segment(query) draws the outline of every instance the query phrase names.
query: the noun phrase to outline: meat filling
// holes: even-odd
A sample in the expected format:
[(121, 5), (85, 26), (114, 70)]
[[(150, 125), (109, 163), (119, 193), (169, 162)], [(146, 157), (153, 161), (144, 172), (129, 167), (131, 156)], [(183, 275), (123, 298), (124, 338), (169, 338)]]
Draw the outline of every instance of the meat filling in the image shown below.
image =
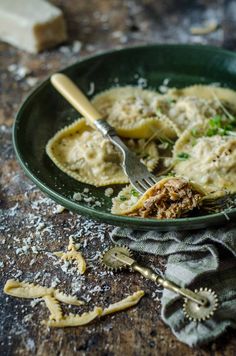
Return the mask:
[(168, 219), (173, 218), (178, 218), (183, 215), (192, 210), (199, 205), (201, 198), (201, 194), (193, 189), (191, 185), (187, 182), (183, 180), (174, 178), (169, 180), (161, 187), (153, 191), (153, 195), (144, 202), (143, 206), (138, 211), (129, 215), (136, 216), (140, 216), (146, 218)]

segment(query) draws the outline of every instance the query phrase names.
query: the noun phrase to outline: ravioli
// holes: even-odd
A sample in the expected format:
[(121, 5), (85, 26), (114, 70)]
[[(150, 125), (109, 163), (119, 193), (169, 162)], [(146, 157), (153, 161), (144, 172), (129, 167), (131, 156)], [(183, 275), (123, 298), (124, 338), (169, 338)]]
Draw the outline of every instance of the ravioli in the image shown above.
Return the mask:
[(195, 85), (180, 89), (173, 88), (168, 90), (167, 94), (155, 99), (155, 106), (157, 110), (168, 118), (172, 123), (174, 129), (179, 137), (180, 137), (184, 130), (186, 129), (194, 123), (202, 122), (217, 115), (230, 114), (229, 111), (236, 113), (236, 92), (230, 89), (203, 85)]
[(167, 95), (169, 95), (173, 98), (177, 99), (181, 97), (191, 96), (192, 97), (196, 97), (200, 99), (204, 99), (208, 100), (217, 99), (222, 103), (227, 105), (232, 108), (232, 110), (236, 111), (236, 91), (235, 91), (231, 89), (213, 86), (207, 85), (194, 85), (179, 89), (173, 88), (169, 90)]
[[(79, 181), (96, 186), (104, 186), (112, 184), (121, 184), (128, 183), (128, 179), (124, 173), (120, 165), (122, 156), (109, 140), (105, 139), (102, 134), (87, 125), (84, 119), (79, 120), (59, 131), (48, 143), (46, 147), (46, 152), (55, 164), (59, 168), (70, 176)], [(136, 140), (130, 139), (123, 141), (130, 149), (137, 153), (141, 160), (147, 167), (151, 171), (155, 168), (158, 162), (158, 150), (155, 142), (148, 142), (144, 139)]]
[[(157, 101), (156, 104), (157, 110), (160, 110), (161, 113), (166, 116), (171, 123), (178, 137), (188, 128), (194, 124), (207, 122), (210, 119), (220, 115), (226, 116), (227, 114), (232, 115), (217, 98), (215, 99), (209, 99), (199, 98), (195, 96), (181, 96), (176, 100), (167, 95), (168, 96), (163, 96), (163, 99)], [(229, 110), (232, 111), (232, 108)]]
[(199, 123), (203, 123), (211, 118), (222, 114), (222, 109), (220, 105), (217, 100), (210, 100), (200, 99), (193, 96), (187, 97), (181, 97), (176, 103), (170, 110), (168, 114), (170, 119), (173, 121), (176, 126), (176, 131), (179, 136), (189, 127), (193, 124)]
[(171, 138), (176, 137), (176, 133), (171, 121), (164, 115), (157, 112), (155, 105), (156, 100), (162, 97), (155, 92), (135, 87), (127, 86), (128, 87), (113, 88), (103, 92), (95, 96), (92, 101), (93, 104), (102, 115), (108, 122), (112, 126), (116, 129), (117, 133), (122, 137), (135, 138), (148, 138), (152, 137), (159, 138)]
[[(202, 199), (205, 195), (205, 191), (196, 184), (180, 177), (167, 177), (162, 179), (144, 193), (141, 197), (137, 197), (136, 202), (132, 197), (130, 187), (126, 187), (118, 196), (119, 197), (113, 199), (112, 214), (134, 216), (146, 218), (165, 219), (179, 218), (195, 208), (200, 207)], [(127, 197), (127, 201), (123, 201), (122, 197), (123, 195)]]
[[(175, 144), (173, 155), (174, 171), (179, 175), (192, 179), (199, 184), (201, 184), (208, 193), (213, 191), (224, 190), (231, 192), (236, 192), (236, 137), (224, 135), (202, 136), (198, 137), (192, 135), (193, 127), (185, 132)], [(200, 126), (194, 126), (194, 133), (199, 131), (203, 128)]]

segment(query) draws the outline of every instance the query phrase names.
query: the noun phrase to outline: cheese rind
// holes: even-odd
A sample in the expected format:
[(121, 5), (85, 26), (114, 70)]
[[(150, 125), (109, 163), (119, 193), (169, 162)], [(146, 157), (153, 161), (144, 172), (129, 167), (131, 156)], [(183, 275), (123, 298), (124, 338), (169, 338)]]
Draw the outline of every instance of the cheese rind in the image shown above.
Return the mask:
[(0, 39), (9, 43), (17, 47), (33, 53), (37, 53), (43, 50), (54, 46), (66, 40), (67, 38), (66, 28), (64, 18), (61, 10), (43, 0), (0, 0)]

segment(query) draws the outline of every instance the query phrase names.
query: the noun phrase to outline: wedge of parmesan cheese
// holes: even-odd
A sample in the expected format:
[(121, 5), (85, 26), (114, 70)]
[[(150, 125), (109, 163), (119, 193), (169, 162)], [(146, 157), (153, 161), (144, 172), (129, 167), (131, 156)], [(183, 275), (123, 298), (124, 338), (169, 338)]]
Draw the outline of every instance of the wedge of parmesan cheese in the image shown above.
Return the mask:
[(43, 50), (54, 46), (66, 40), (67, 38), (65, 23), (63, 15), (61, 10), (47, 2), (43, 0), (0, 0), (0, 39), (9, 43), (17, 47), (33, 53), (37, 53)]

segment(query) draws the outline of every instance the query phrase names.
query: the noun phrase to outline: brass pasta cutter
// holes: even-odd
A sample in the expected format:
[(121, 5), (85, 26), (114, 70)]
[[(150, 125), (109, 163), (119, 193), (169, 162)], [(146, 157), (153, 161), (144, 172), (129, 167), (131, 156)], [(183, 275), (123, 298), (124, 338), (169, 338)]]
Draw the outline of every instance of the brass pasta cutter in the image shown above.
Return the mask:
[(117, 271), (128, 267), (135, 271), (139, 272), (141, 274), (145, 277), (180, 295), (180, 296), (184, 297), (184, 301), (183, 308), (184, 313), (189, 320), (198, 321), (202, 321), (207, 319), (211, 317), (214, 313), (218, 306), (218, 298), (215, 292), (207, 288), (196, 290), (194, 292), (189, 289), (180, 287), (168, 280), (163, 278), (158, 274), (151, 269), (140, 265), (132, 258), (132, 253), (127, 247), (123, 246), (117, 246), (105, 251), (102, 257), (102, 262), (105, 267), (109, 269)]

